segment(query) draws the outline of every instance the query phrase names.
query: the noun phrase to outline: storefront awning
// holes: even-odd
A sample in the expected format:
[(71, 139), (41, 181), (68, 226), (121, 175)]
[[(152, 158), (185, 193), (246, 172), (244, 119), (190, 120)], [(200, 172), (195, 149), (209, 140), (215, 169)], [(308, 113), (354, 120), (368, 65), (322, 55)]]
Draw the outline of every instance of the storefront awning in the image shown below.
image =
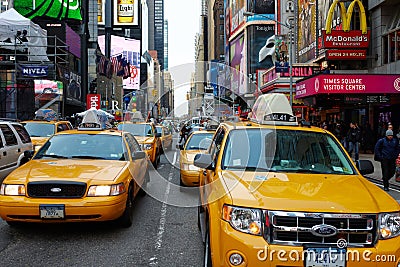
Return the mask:
[(304, 97), (322, 94), (387, 94), (400, 93), (400, 75), (398, 74), (391, 75), (379, 74), (322, 74), (300, 81), (296, 83), (296, 91), (295, 98), (304, 98)]

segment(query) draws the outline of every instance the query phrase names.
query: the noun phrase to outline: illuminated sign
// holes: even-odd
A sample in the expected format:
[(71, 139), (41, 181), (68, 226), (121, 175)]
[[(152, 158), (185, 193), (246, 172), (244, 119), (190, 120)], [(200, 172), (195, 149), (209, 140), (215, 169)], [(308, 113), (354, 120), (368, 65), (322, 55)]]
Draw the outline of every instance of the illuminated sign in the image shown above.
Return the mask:
[(363, 74), (365, 75), (357, 74), (322, 74), (296, 83), (296, 97), (299, 98), (319, 94), (374, 94), (397, 93), (400, 91), (400, 75), (393, 75), (389, 74), (385, 75)]
[(342, 59), (351, 60), (365, 60), (366, 58), (366, 51), (364, 50), (329, 50), (327, 51), (326, 52), (326, 58), (330, 60), (344, 60)]
[(48, 66), (44, 66), (26, 65), (20, 65), (21, 69), (21, 72), (22, 76), (27, 77), (46, 77), (48, 74)]
[(138, 16), (139, 1), (137, 0), (113, 0), (114, 4), (113, 8), (114, 12), (114, 25), (137, 26), (139, 21)]
[(82, 20), (80, 0), (56, 0), (52, 1), (42, 0), (14, 0), (14, 8), (22, 15), (30, 19), (37, 17), (46, 17), (55, 18), (60, 20), (65, 19), (71, 19)]
[(87, 109), (93, 108), (100, 109), (101, 105), (101, 100), (100, 102), (101, 96), (100, 94), (88, 94), (87, 97)]
[[(347, 10), (343, 2), (338, 0), (335, 0), (330, 7), (327, 18), (325, 28), (322, 32), (323, 32), (323, 44), (324, 48), (367, 48), (369, 44), (370, 34), (367, 28), (366, 15), (364, 7), (360, 0), (353, 0), (350, 4)], [(360, 30), (350, 30), (351, 20), (354, 8), (357, 3), (359, 8), (360, 22)], [(332, 30), (332, 18), (338, 4), (339, 6), (343, 28), (342, 30)]]

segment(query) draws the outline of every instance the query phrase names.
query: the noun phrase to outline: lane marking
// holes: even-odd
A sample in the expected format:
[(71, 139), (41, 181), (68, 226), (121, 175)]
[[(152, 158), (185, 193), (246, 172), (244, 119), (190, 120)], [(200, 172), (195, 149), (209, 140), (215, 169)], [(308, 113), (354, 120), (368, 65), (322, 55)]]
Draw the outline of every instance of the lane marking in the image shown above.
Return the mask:
[(167, 214), (167, 203), (166, 205), (169, 195), (170, 191), (170, 187), (173, 175), (173, 169), (171, 168), (168, 178), (168, 180), (166, 188), (164, 195), (164, 200), (161, 207), (160, 214), (160, 218), (158, 228), (157, 236), (155, 242), (154, 249), (155, 247), (155, 255), (149, 259), (149, 264), (152, 265), (157, 265), (158, 263), (158, 253), (162, 246), (163, 242), (163, 235), (165, 231), (165, 226)]
[(176, 163), (177, 155), (177, 151), (175, 151), (174, 154), (172, 165), (174, 166)]

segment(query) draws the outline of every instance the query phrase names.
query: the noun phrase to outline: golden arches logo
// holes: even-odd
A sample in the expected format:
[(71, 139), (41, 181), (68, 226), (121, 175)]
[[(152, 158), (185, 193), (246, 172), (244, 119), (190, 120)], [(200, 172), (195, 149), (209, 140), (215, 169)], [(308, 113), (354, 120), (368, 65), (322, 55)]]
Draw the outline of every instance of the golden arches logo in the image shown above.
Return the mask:
[(343, 0), (335, 0), (331, 5), (329, 9), (325, 27), (326, 31), (326, 34), (331, 34), (332, 28), (332, 26), (331, 28), (333, 16), (336, 6), (339, 6), (341, 16), (343, 25), (343, 30), (344, 32), (348, 32), (350, 31), (350, 27), (351, 19), (355, 5), (357, 4), (359, 8), (360, 16), (360, 27), (362, 34), (367, 34), (367, 26), (365, 9), (361, 1), (359, 0), (353, 0), (350, 4), (347, 10), (343, 2)]

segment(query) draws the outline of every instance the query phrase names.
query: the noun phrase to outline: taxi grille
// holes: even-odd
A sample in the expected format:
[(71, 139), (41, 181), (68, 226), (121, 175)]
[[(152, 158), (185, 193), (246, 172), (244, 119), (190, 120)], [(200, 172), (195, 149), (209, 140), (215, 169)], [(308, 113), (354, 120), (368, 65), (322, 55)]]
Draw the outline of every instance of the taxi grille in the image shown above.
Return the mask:
[[(339, 239), (345, 240), (348, 246), (368, 247), (373, 245), (376, 239), (376, 230), (377, 220), (376, 215), (350, 214), (308, 213), (271, 211), (269, 212), (265, 211), (265, 217), (268, 221), (266, 229), (263, 236), (272, 244), (299, 245), (308, 243), (332, 245), (336, 246)], [(314, 228), (323, 225), (328, 225), (332, 228), (336, 229), (336, 233), (331, 236), (322, 234), (315, 233)]]
[(79, 182), (61, 182), (57, 181), (51, 182), (48, 181), (44, 182), (32, 182), (28, 183), (27, 190), (28, 196), (34, 198), (79, 198), (83, 197), (86, 191), (86, 184)]

